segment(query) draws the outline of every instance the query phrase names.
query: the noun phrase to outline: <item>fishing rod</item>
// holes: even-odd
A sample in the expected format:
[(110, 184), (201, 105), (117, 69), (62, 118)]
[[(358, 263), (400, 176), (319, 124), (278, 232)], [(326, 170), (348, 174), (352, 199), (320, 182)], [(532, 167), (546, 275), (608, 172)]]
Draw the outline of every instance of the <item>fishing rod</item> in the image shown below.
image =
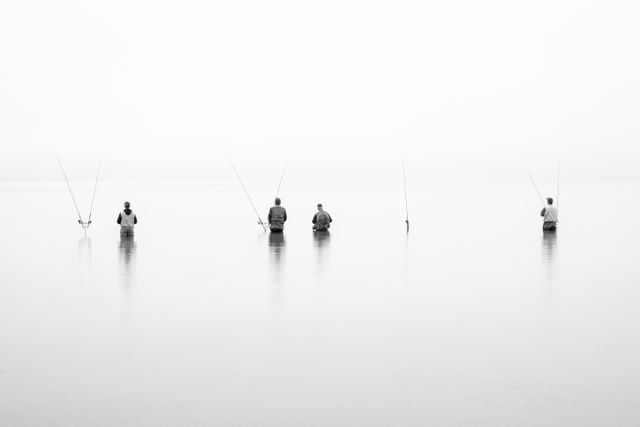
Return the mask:
[(67, 175), (60, 159), (55, 148), (52, 147), (53, 151), (63, 175), (69, 191), (75, 207), (78, 217), (78, 223), (84, 228), (88, 227), (82, 219), (76, 200), (68, 180)]
[(98, 182), (100, 174), (103, 156), (103, 150), (101, 150), (96, 177), (91, 204), (90, 209), (88, 222), (87, 225), (91, 224), (92, 212), (95, 200), (95, 198), (97, 190)]
[(545, 206), (543, 199), (543, 198), (535, 181), (525, 161), (523, 159), (523, 163), (525, 168), (526, 169), (530, 179), (535, 188), (540, 200), (543, 207)]
[(558, 158), (558, 164), (557, 183), (557, 187), (556, 204), (556, 208), (557, 216), (559, 216), (559, 204), (560, 184), (560, 161)]
[(280, 190), (282, 184), (286, 169), (288, 161), (288, 158), (285, 158), (285, 160), (281, 174), (280, 179), (276, 193), (275, 197), (277, 198), (279, 194)]
[(408, 205), (407, 190), (406, 179), (406, 175), (404, 159), (404, 154), (402, 157), (403, 181), (404, 185), (405, 207), (406, 213), (406, 218), (405, 220), (407, 228), (407, 232), (409, 232), (409, 224)]
[(254, 202), (253, 202), (247, 189), (238, 172), (232, 162), (229, 156), (225, 152), (224, 154), (233, 170), (235, 175), (240, 183), (258, 219), (258, 222), (265, 232), (268, 229), (262, 220), (258, 211), (255, 206)]
[(85, 231), (89, 227), (92, 222), (92, 212), (95, 200), (97, 190), (97, 186), (100, 174), (101, 167), (103, 155), (102, 157), (102, 151), (101, 151), (95, 183), (92, 198), (89, 215), (88, 221), (86, 222), (83, 221), (76, 199), (69, 183), (67, 175), (57, 152), (54, 147), (52, 147), (53, 151), (63, 175), (71, 196), (78, 215), (78, 223), (82, 226)]

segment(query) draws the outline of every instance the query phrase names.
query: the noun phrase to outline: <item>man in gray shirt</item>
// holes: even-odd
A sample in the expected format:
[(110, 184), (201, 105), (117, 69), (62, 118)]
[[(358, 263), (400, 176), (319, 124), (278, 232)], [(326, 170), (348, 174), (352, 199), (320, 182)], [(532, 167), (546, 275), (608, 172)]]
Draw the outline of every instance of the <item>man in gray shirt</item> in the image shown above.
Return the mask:
[(323, 210), (323, 205), (318, 203), (317, 207), (318, 211), (315, 214), (312, 220), (313, 226), (313, 230), (320, 232), (324, 231), (328, 231), (332, 219), (329, 213)]
[(271, 207), (269, 211), (268, 218), (269, 227), (271, 232), (279, 233), (283, 233), (284, 224), (287, 220), (287, 214), (285, 208), (281, 206), (281, 202), (280, 198), (275, 198), (275, 206)]

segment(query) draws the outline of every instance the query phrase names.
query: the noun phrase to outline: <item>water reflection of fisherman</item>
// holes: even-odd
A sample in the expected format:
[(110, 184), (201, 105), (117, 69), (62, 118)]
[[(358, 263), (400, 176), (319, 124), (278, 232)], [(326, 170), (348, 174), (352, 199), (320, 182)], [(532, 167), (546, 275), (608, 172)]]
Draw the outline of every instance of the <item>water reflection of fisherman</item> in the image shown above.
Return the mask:
[[(555, 270), (557, 246), (557, 231), (545, 230), (543, 231), (542, 250), (542, 258), (543, 272), (549, 285), (552, 283)], [(551, 291), (551, 287), (549, 287), (547, 291)], [(552, 297), (550, 293), (548, 297)]]
[(315, 261), (316, 267), (318, 271), (317, 274), (319, 280), (326, 272), (326, 266), (323, 264), (329, 255), (329, 247), (331, 235), (327, 229), (326, 231), (315, 231), (312, 233), (314, 242), (315, 250)]
[(132, 258), (135, 253), (136, 245), (133, 235), (121, 234), (120, 243), (120, 248), (121, 262), (127, 267), (131, 265)]
[(268, 243), (269, 271), (271, 278), (270, 282), (273, 286), (269, 287), (272, 301), (274, 326), (279, 330), (284, 307), (285, 276), (286, 246), (285, 236), (281, 229), (279, 232), (271, 228), (271, 232), (268, 235)]
[(135, 266), (136, 243), (134, 239), (133, 235), (121, 234), (120, 237), (119, 251), (120, 255), (121, 282), (125, 289), (130, 289), (132, 282), (132, 271)]
[(317, 248), (321, 249), (329, 244), (331, 235), (329, 231), (325, 230), (326, 231), (317, 231), (313, 233), (314, 240)]
[(553, 261), (555, 257), (555, 254), (557, 242), (557, 233), (553, 230), (543, 230), (543, 256), (546, 261)]
[(282, 287), (282, 274), (285, 251), (285, 237), (283, 232), (271, 232), (268, 239), (270, 256), (272, 260), (272, 271), (276, 287)]
[(274, 255), (276, 260), (279, 261), (283, 252), (284, 247), (285, 243), (284, 233), (275, 232), (269, 234), (269, 242), (270, 252)]

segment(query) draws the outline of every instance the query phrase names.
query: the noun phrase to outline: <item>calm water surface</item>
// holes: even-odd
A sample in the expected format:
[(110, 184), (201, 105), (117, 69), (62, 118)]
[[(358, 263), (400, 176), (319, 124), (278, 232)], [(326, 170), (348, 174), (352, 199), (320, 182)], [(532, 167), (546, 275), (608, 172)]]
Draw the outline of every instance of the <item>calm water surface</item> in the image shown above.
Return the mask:
[[(246, 199), (236, 185), (176, 185), (158, 186), (105, 184), (99, 189), (92, 228), (84, 236), (74, 219), (74, 208), (64, 186), (4, 185), (0, 187), (2, 233), (0, 281), (0, 426), (411, 426), (440, 425), (637, 425), (640, 421), (640, 221), (639, 184), (629, 183), (566, 183), (560, 203), (560, 228), (556, 235), (542, 235), (537, 197), (528, 183), (416, 184), (409, 187), (411, 232), (405, 233), (402, 186), (387, 184), (289, 184), (280, 192), (290, 219), (282, 236), (261, 232)], [(135, 239), (121, 241), (115, 220), (125, 198), (131, 201), (140, 221)], [(330, 234), (313, 235), (310, 220), (319, 201), (335, 218)], [(248, 182), (265, 218), (273, 189)], [(88, 187), (77, 187), (80, 208), (87, 211), (90, 196)]]

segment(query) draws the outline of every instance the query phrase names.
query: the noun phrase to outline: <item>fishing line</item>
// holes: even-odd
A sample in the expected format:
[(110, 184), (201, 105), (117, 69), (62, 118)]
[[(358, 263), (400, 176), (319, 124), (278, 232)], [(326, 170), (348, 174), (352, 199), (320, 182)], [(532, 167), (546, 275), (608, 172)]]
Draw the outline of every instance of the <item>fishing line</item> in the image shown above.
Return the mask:
[(558, 158), (558, 167), (557, 182), (557, 186), (556, 205), (556, 210), (558, 217), (559, 215), (559, 204), (560, 184), (560, 161)]
[(404, 159), (404, 154), (402, 157), (403, 183), (404, 183), (405, 208), (406, 212), (406, 217), (405, 221), (407, 226), (407, 233), (409, 230), (409, 224), (408, 205), (407, 190), (406, 179), (406, 175)]
[(102, 161), (103, 157), (103, 150), (102, 148), (99, 160), (94, 189), (91, 203), (89, 215), (88, 222), (87, 224), (91, 224), (92, 212), (94, 204), (96, 194), (97, 190), (98, 182), (100, 174)]
[(288, 158), (285, 158), (285, 160), (281, 174), (279, 183), (276, 194), (276, 198), (278, 197), (283, 180), (287, 166)]
[(235, 175), (240, 183), (258, 219), (258, 223), (259, 223), (265, 232), (267, 228), (262, 220), (256, 207), (238, 172), (226, 152), (224, 154), (233, 170)]
[(70, 185), (65, 171), (60, 159), (55, 149), (55, 148), (52, 147), (53, 151), (58, 163), (63, 175), (70, 193), (72, 199), (77, 212), (80, 223), (84, 226), (84, 223), (81, 216), (76, 200)]
[(528, 174), (531, 181), (535, 188), (540, 200), (543, 207), (545, 206), (545, 204), (543, 200), (543, 198), (533, 177), (526, 163), (526, 162), (523, 161), (524, 166), (527, 171)]

